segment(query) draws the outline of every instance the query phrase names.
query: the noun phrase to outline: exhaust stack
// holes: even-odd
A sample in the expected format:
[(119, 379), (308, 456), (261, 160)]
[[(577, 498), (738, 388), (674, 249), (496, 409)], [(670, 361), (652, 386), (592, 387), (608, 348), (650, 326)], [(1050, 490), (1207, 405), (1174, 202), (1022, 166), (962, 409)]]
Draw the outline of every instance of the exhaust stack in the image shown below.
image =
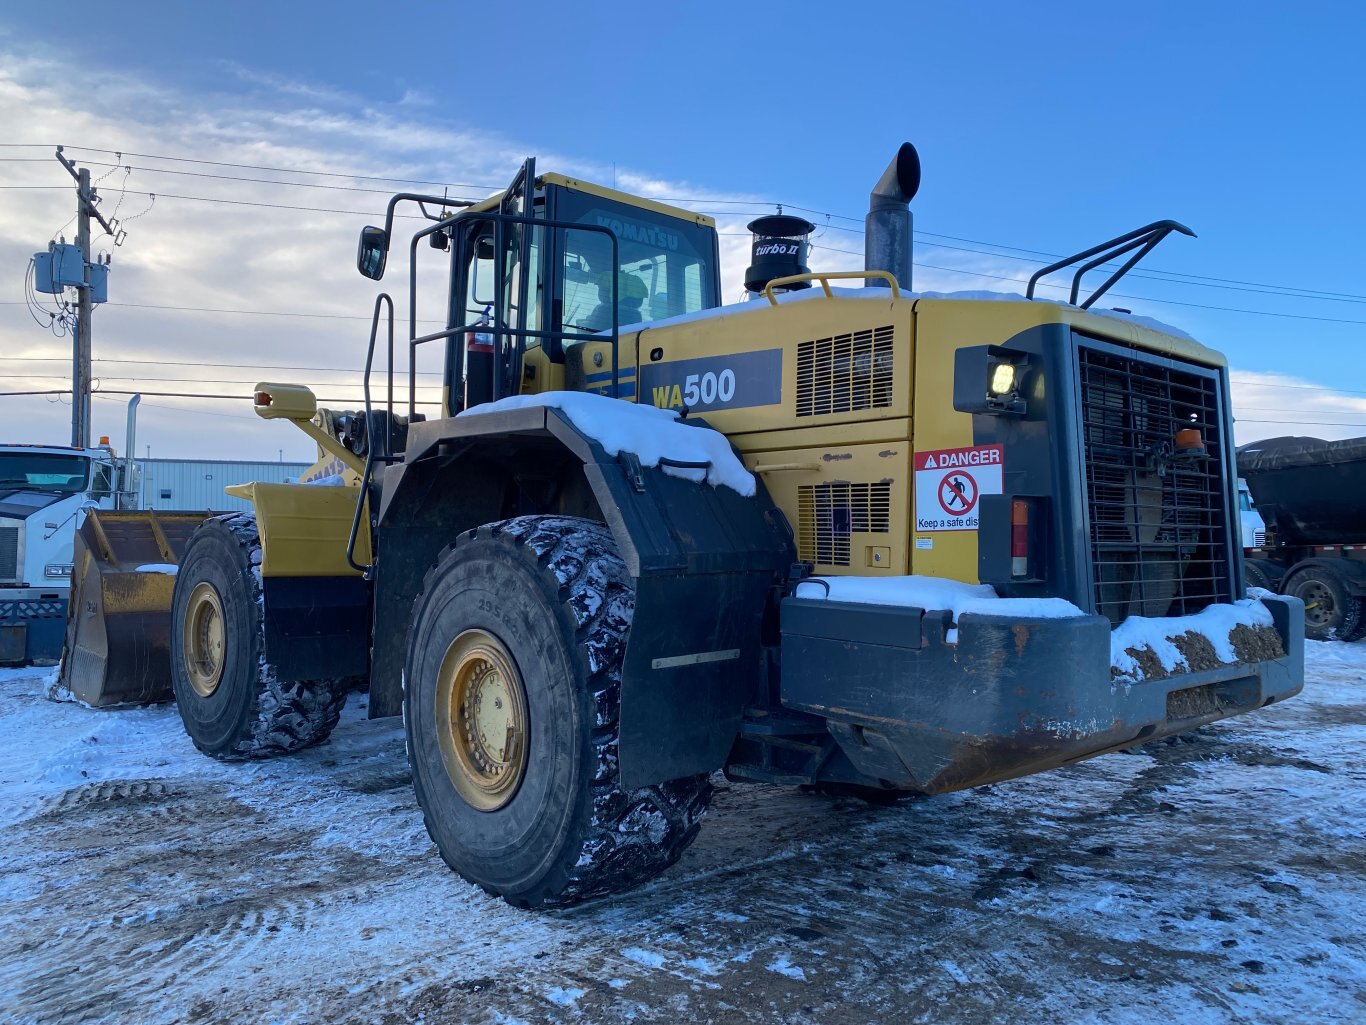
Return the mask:
[(117, 509), (133, 509), (136, 504), (136, 468), (135, 455), (137, 410), (141, 400), (141, 394), (136, 394), (127, 403), (126, 444), (122, 470), (122, 478), (118, 487), (115, 505)]
[[(912, 217), (908, 204), (917, 192), (921, 181), (921, 164), (915, 147), (908, 142), (902, 145), (870, 194), (869, 211), (865, 220), (865, 270), (887, 270), (895, 276), (901, 288), (908, 291), (912, 288)], [(886, 287), (886, 282), (879, 279), (867, 279), (866, 284), (871, 287)]]

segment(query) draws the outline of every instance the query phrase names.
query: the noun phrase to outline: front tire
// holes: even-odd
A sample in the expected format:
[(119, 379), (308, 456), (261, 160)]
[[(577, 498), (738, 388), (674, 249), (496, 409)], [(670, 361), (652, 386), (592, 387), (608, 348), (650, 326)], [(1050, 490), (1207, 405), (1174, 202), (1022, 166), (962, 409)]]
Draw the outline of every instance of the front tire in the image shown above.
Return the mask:
[(607, 527), (592, 521), (560, 516), (525, 516), (488, 525), (460, 536), (429, 572), (414, 610), (405, 675), (404, 714), (415, 792), (429, 833), (446, 862), (466, 879), (520, 908), (563, 905), (629, 888), (656, 875), (674, 863), (697, 834), (712, 788), (703, 774), (630, 791), (619, 786), (617, 754), (621, 665), (634, 608), (634, 586)]
[(339, 679), (280, 681), (265, 656), (263, 591), (260, 576), (261, 544), (253, 513), (221, 515), (203, 522), (192, 537), (179, 567), (172, 603), (171, 660), (173, 692), (186, 731), (199, 750), (219, 760), (246, 760), (287, 754), (323, 742), (338, 722), (351, 680)]

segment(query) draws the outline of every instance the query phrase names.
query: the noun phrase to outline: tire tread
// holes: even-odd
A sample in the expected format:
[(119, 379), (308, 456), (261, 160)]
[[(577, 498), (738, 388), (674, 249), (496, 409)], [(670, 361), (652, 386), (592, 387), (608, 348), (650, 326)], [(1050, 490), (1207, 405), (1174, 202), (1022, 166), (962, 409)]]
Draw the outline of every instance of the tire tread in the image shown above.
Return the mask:
[[(505, 893), (479, 882), (482, 889), (520, 907), (559, 907), (626, 890), (652, 878), (675, 863), (697, 834), (713, 790), (706, 774), (630, 790), (620, 788), (618, 759), (621, 668), (634, 608), (634, 585), (609, 529), (603, 523), (567, 516), (531, 515), (496, 522), (462, 534), (440, 554), (424, 578), (424, 593), (436, 582), (440, 568), (463, 545), (484, 538), (527, 552), (553, 581), (560, 601), (573, 618), (594, 714), (589, 739), (596, 757), (591, 796), (577, 830), (579, 841), (568, 845), (556, 871), (529, 893)], [(427, 797), (420, 786), (416, 792), (430, 836), (436, 839)]]

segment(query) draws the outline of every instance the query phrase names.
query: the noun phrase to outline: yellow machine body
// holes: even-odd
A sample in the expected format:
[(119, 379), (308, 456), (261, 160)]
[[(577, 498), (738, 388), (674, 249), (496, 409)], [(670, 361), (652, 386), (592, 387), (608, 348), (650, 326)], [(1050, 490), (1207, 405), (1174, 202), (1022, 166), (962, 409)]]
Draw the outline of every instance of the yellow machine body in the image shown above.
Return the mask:
[[(886, 288), (886, 295), (818, 288), (726, 307), (673, 324), (666, 321), (620, 337), (620, 394), (658, 407), (682, 410), (698, 401), (688, 394), (687, 375), (668, 373), (669, 364), (685, 361), (701, 375), (717, 374), (748, 359), (774, 371), (780, 384), (763, 396), (774, 401), (737, 408), (703, 409), (695, 413), (732, 440), (748, 469), (759, 475), (796, 532), (798, 556), (820, 575), (925, 575), (977, 583), (978, 535), (975, 530), (916, 533), (913, 453), (973, 446), (972, 415), (954, 410), (954, 352), (965, 345), (999, 344), (1033, 327), (1057, 323), (1099, 338), (1215, 367), (1226, 365), (1222, 355), (1199, 344), (1126, 320), (1055, 303), (917, 297)], [(610, 368), (611, 344), (589, 343), (570, 353), (569, 386), (607, 394), (611, 385), (594, 364)], [(818, 509), (829, 502), (856, 510), (847, 539), (830, 537), (819, 522)]]

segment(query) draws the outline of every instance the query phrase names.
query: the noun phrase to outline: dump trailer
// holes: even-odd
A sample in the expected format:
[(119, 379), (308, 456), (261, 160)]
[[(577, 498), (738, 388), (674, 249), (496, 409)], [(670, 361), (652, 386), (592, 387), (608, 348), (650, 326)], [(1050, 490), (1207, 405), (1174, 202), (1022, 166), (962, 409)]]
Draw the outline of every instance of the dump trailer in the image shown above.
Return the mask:
[(1250, 585), (1294, 596), (1304, 601), (1306, 634), (1310, 639), (1354, 641), (1366, 635), (1366, 437), (1331, 441), (1308, 437), (1278, 437), (1243, 445), (1237, 451), (1238, 466), (1267, 525), (1261, 543), (1247, 553), (1245, 575)]
[[(172, 597), (170, 670), (185, 729), (201, 751), (223, 759), (293, 751), (327, 737), (347, 686), (368, 677), (371, 716), (403, 715), (416, 797), (441, 856), (464, 877), (521, 908), (564, 904), (638, 884), (672, 864), (697, 833), (717, 769), (731, 779), (830, 788), (875, 799), (952, 791), (1066, 764), (1271, 704), (1302, 688), (1302, 604), (1290, 597), (1244, 601), (1227, 369), (1217, 352), (1137, 320), (1088, 308), (1119, 274), (1079, 303), (1081, 275), (1118, 255), (1128, 267), (1180, 224), (1159, 221), (1040, 271), (1075, 270), (1072, 302), (972, 299), (910, 294), (910, 200), (919, 185), (919, 156), (905, 144), (871, 193), (865, 267), (842, 273), (811, 273), (804, 221), (761, 217), (746, 283), (753, 301), (722, 307), (715, 222), (704, 216), (525, 165), (503, 194), (456, 209), (443, 197), (397, 194), (382, 225), (362, 230), (356, 264), (368, 279), (383, 277), (397, 206), (413, 203), (428, 219), (409, 241), (407, 366), (433, 348), (444, 355), (443, 409), (425, 420), (395, 375), (394, 301), (377, 296), (365, 371), (366, 410), (324, 417), (304, 385), (262, 382), (254, 391), (257, 415), (294, 422), (333, 457), (335, 486), (247, 485), (254, 512), (205, 520), (184, 550)], [(449, 294), (436, 300), (445, 329), (419, 334), (418, 260), (449, 261)], [(1112, 658), (1117, 626), (1166, 622), (1189, 657), (1158, 659), (1142, 640)], [(1226, 613), (1223, 637), (1196, 637), (1208, 609)]]

